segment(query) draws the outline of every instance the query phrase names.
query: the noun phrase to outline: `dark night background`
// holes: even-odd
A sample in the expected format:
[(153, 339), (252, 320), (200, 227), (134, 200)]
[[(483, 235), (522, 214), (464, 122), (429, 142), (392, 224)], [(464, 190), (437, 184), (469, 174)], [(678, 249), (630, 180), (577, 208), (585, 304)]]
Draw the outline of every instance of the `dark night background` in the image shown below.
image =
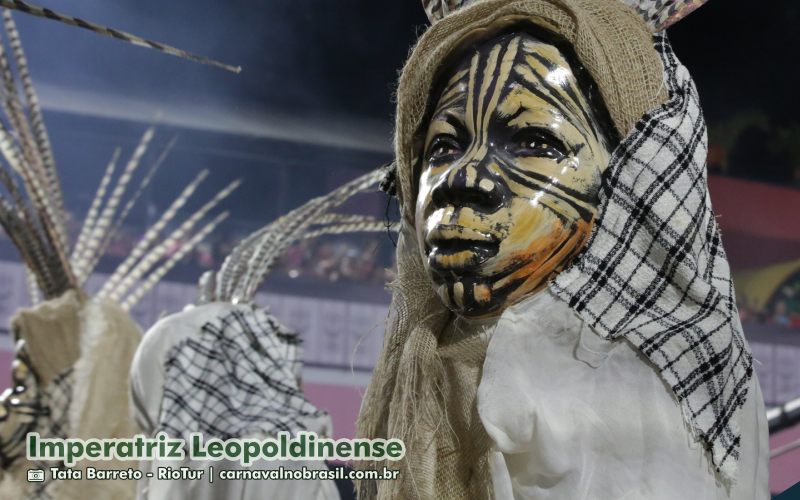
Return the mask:
[[(159, 135), (147, 157), (151, 161), (170, 138), (178, 135), (179, 143), (128, 223), (128, 240), (116, 248), (121, 257), (142, 228), (156, 216), (199, 169), (208, 167), (212, 173), (199, 194), (207, 197), (223, 183), (239, 176), (246, 182), (226, 205), (233, 216), (217, 235), (212, 253), (219, 258), (243, 235), (306, 200), (390, 159), (394, 84), (410, 47), (428, 22), (418, 1), (316, 0), (193, 0), (113, 0), (63, 0), (43, 3), (48, 7), (244, 67), (239, 75), (167, 56), (43, 19), (15, 14), (46, 114), (69, 207), (76, 221), (85, 213), (107, 160), (118, 145), (128, 154), (147, 124), (159, 120)], [(800, 186), (800, 105), (797, 98), (800, 4), (784, 0), (766, 0), (756, 4), (742, 0), (712, 0), (669, 31), (673, 46), (697, 82), (709, 124), (710, 145), (709, 168), (712, 173), (764, 181), (785, 186)], [(383, 217), (387, 199), (377, 195), (359, 200), (360, 208)], [(380, 262), (390, 262), (391, 248), (383, 238)], [(186, 270), (187, 280), (196, 278), (196, 269)]]
[[(362, 147), (379, 150), (381, 137), (387, 145), (393, 107), (391, 98), (394, 81), (410, 47), (426, 21), (419, 2), (412, 0), (374, 1), (360, 0), (196, 1), (62, 0), (51, 7), (242, 66), (245, 70), (238, 76), (125, 45), (44, 20), (18, 17), (37, 83), (52, 91), (59, 90), (108, 102), (116, 98), (123, 100), (121, 108), (148, 103), (139, 113), (161, 108), (165, 113), (181, 108), (181, 114), (219, 112), (217, 124), (206, 121), (205, 126), (225, 129), (236, 116), (266, 122), (288, 115), (288, 119), (318, 120), (322, 130), (346, 123), (363, 132)], [(747, 114), (765, 114), (778, 125), (797, 125), (798, 104), (794, 94), (800, 79), (797, 68), (800, 4), (786, 0), (766, 0), (756, 3), (739, 0), (712, 0), (669, 31), (679, 57), (690, 68), (700, 90), (711, 126)], [(70, 105), (92, 108), (91, 102)]]

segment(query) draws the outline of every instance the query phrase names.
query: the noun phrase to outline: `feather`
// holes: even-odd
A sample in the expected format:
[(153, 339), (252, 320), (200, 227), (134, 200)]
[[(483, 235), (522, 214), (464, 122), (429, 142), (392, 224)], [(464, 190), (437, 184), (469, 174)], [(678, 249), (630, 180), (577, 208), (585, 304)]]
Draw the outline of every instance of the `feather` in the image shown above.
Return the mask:
[(63, 215), (65, 213), (60, 181), (58, 177), (49, 137), (44, 121), (37, 94), (29, 73), (27, 62), (17, 29), (9, 10), (3, 12), (4, 22), (20, 79), (28, 106), (32, 131), (44, 168), (48, 183), (48, 191), (54, 200), (57, 212), (61, 216), (60, 225), (65, 226)]
[[(328, 226), (324, 228), (308, 232), (302, 235), (302, 239), (306, 240), (316, 238), (325, 235), (361, 233), (383, 233), (387, 231), (387, 227), (385, 223), (380, 220), (375, 222), (369, 222), (342, 224)], [(397, 232), (397, 228), (389, 229)]]
[(148, 251), (146, 256), (139, 261), (125, 278), (121, 281), (119, 285), (107, 292), (107, 296), (111, 299), (117, 301), (129, 290), (131, 286), (150, 270), (167, 251), (184, 238), (205, 215), (231, 194), (240, 185), (240, 181), (236, 180), (228, 185), (188, 218), (161, 243)]
[(85, 249), (86, 243), (94, 228), (102, 203), (116, 167), (117, 162), (121, 153), (120, 148), (116, 148), (113, 153), (99, 184), (84, 221), (71, 256), (71, 261), (73, 266), (77, 266), (77, 258), (82, 255)]
[(27, 205), (19, 189), (17, 184), (12, 175), (4, 164), (0, 163), (0, 184), (5, 186), (13, 201), (16, 209), (20, 210)]
[(202, 181), (208, 176), (208, 170), (203, 170), (196, 176), (194, 180), (187, 185), (181, 193), (161, 216), (145, 233), (139, 242), (135, 245), (130, 254), (117, 268), (103, 286), (97, 296), (106, 296), (119, 285), (122, 280), (145, 253), (149, 250), (153, 243), (167, 224), (176, 216), (179, 210), (183, 207)]
[(174, 137), (165, 148), (157, 159), (153, 164), (141, 182), (138, 189), (128, 201), (111, 229), (107, 231), (105, 236), (98, 249), (88, 264), (88, 269), (94, 269), (102, 255), (104, 255), (109, 245), (119, 232), (122, 225), (125, 221), (130, 212), (147, 187), (175, 144), (176, 140)]
[(236, 282), (230, 298), (234, 301), (249, 301), (256, 292), (266, 276), (285, 249), (299, 239), (306, 230), (329, 211), (341, 205), (356, 194), (375, 186), (384, 176), (383, 169), (378, 169), (362, 176), (340, 187), (327, 195), (313, 199), (280, 219), (273, 230), (266, 231), (257, 241), (255, 250), (251, 252), (246, 264), (239, 262), (233, 264), (240, 269), (244, 266), (247, 270)]
[(31, 305), (35, 306), (41, 302), (41, 292), (35, 273), (31, 270), (29, 266), (25, 265), (24, 268), (29, 297)]
[[(53, 208), (45, 201), (46, 197), (36, 175), (29, 169), (25, 167), (23, 162), (19, 157), (14, 143), (4, 125), (0, 127), (0, 151), (12, 167), (17, 167), (35, 211), (38, 217), (34, 217), (27, 209), (23, 211), (25, 215), (23, 221), (28, 231), (38, 234), (36, 228), (41, 227), (46, 240), (52, 242), (50, 247), (37, 247), (38, 250), (54, 257), (55, 261), (47, 261), (48, 265), (53, 266), (52, 270), (60, 275), (65, 275), (70, 282), (74, 284), (74, 279), (64, 250), (60, 243), (62, 239), (54, 225), (53, 218), (48, 215)], [(17, 199), (18, 205), (21, 200)]]
[(161, 266), (149, 275), (142, 285), (136, 289), (122, 302), (122, 306), (125, 310), (129, 310), (170, 270), (213, 231), (217, 226), (229, 216), (229, 212), (223, 212), (205, 226), (193, 237), (186, 243)]
[(145, 132), (112, 191), (106, 204), (100, 214), (88, 240), (83, 254), (79, 257), (75, 273), (79, 283), (83, 283), (92, 270), (88, 265), (91, 261), (112, 222), (117, 207), (133, 175), (140, 164), (143, 156), (154, 134), (154, 127), (150, 127)]
[(319, 217), (314, 221), (314, 225), (324, 225), (334, 223), (347, 223), (372, 222), (377, 220), (374, 217), (362, 215), (338, 214), (334, 213), (330, 213)]
[[(53, 205), (47, 189), (49, 182), (43, 168), (39, 151), (32, 136), (29, 124), (18, 96), (15, 83), (3, 44), (0, 42), (0, 74), (3, 84), (0, 88), (4, 89), (2, 104), (14, 134), (8, 131), (3, 124), (1, 128), (0, 149), (13, 169), (21, 175), (26, 190), (39, 217), (42, 226), (58, 244), (54, 249), (67, 275), (71, 276), (71, 271), (68, 266), (65, 243), (67, 239), (63, 220)], [(14, 140), (15, 135), (21, 151)]]
[(0, 224), (14, 243), (20, 254), (24, 263), (34, 271), (41, 288), (47, 294), (56, 287), (42, 243), (37, 231), (31, 231), (27, 225), (4, 198), (0, 195)]
[(41, 17), (88, 30), (101, 35), (114, 38), (138, 46), (154, 49), (161, 52), (196, 62), (224, 69), (238, 74), (242, 67), (225, 64), (215, 60), (201, 56), (161, 43), (148, 40), (126, 32), (107, 27), (64, 14), (58, 13), (46, 8), (21, 0), (0, 0), (0, 6), (10, 9), (17, 10), (33, 16)]

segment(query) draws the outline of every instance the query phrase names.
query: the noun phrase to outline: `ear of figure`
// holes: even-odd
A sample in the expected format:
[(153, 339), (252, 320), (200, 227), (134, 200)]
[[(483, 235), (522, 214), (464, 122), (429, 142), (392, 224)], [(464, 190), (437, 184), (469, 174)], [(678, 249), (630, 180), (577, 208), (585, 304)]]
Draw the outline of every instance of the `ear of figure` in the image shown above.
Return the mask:
[(456, 64), (443, 74), (441, 89), (425, 132), (415, 216), (417, 236), (426, 268), (443, 303), (456, 312), (468, 315), (483, 315), (496, 312), (542, 288), (550, 277), (574, 258), (587, 241), (595, 215), (601, 174), (607, 165), (615, 139), (608, 114), (592, 90), (594, 85), (568, 51), (525, 31), (514, 30), (467, 48), (456, 57)]

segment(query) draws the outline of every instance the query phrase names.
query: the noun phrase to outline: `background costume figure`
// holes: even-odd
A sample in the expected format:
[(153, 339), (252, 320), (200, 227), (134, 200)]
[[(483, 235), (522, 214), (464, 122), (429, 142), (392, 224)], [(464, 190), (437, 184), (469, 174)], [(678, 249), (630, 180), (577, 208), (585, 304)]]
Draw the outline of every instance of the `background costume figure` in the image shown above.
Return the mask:
[[(16, 344), (16, 358), (13, 365), (13, 387), (0, 396), (0, 498), (37, 499), (133, 498), (135, 485), (129, 481), (52, 481), (48, 472), (44, 482), (28, 483), (26, 470), (61, 466), (55, 462), (30, 462), (25, 459), (25, 439), (28, 432), (38, 432), (42, 438), (128, 438), (138, 431), (131, 415), (128, 395), (128, 369), (142, 333), (127, 311), (226, 217), (226, 212), (203, 221), (239, 184), (232, 183), (184, 220), (176, 216), (208, 173), (203, 172), (189, 184), (96, 293), (90, 294), (83, 290), (93, 270), (165, 158), (167, 149), (142, 178), (133, 183), (155, 130), (147, 130), (132, 156), (116, 176), (119, 150), (110, 161), (77, 239), (70, 241), (58, 172), (36, 93), (29, 74), (26, 58), (10, 11), (4, 10), (4, 25), (11, 57), (0, 44), (0, 106), (3, 112), (0, 134), (0, 224), (22, 257), (27, 270), (32, 307), (18, 311), (10, 325)], [(102, 469), (126, 468), (120, 460), (92, 462), (91, 466)], [(176, 229), (166, 233), (166, 225), (178, 222)], [(170, 256), (166, 254), (180, 242), (179, 249)], [(73, 467), (78, 470), (87, 467), (85, 462)]]
[[(190, 432), (201, 432), (205, 439), (264, 439), (285, 431), (295, 436), (299, 431), (310, 431), (324, 437), (332, 437), (332, 424), (329, 416), (306, 399), (301, 387), (302, 363), (301, 341), (296, 333), (287, 329), (266, 309), (255, 304), (255, 295), (262, 283), (285, 250), (298, 241), (323, 235), (359, 232), (386, 232), (386, 223), (367, 216), (330, 212), (354, 195), (375, 187), (384, 174), (382, 169), (357, 178), (325, 196), (314, 199), (245, 238), (229, 255), (218, 272), (204, 275), (200, 281), (198, 304), (160, 320), (146, 334), (137, 352), (131, 371), (131, 388), (136, 421), (149, 436), (161, 432), (188, 440)], [(339, 499), (339, 493), (334, 480), (204, 481), (162, 481), (154, 478), (140, 481), (138, 496), (139, 500), (220, 499)], [(298, 468), (327, 469), (326, 463), (318, 460), (291, 461), (259, 460), (247, 468), (259, 469)], [(211, 464), (218, 468), (242, 468), (240, 464), (227, 461), (191, 462), (188, 458), (185, 464), (201, 471)], [(141, 465), (154, 471), (160, 466), (177, 466), (175, 462), (148, 462)]]
[(471, 2), (426, 2), (433, 23), (412, 52), (399, 82), (396, 132), (397, 192), (403, 213), (396, 282), (384, 350), (365, 399), (358, 425), (361, 437), (404, 438), (408, 452), (401, 465), (402, 481), (359, 485), (363, 498), (767, 498), (767, 426), (760, 392), (735, 306), (729, 270), (705, 185), (706, 131), (692, 79), (672, 52), (662, 30), (697, 6), (697, 2), (622, 2), (607, 0), (482, 0)]

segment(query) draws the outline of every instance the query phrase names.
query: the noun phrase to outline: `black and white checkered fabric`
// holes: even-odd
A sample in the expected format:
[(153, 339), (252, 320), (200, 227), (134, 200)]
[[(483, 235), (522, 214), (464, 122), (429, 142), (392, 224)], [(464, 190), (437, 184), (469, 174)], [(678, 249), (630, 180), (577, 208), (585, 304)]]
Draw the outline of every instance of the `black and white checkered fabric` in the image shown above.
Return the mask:
[(655, 45), (662, 58), (669, 101), (644, 116), (615, 152), (604, 177), (598, 222), (585, 252), (570, 269), (557, 276), (550, 288), (568, 303), (591, 325), (606, 338), (626, 338), (650, 360), (673, 391), (694, 434), (704, 442), (718, 471), (729, 480), (735, 477), (739, 456), (740, 436), (736, 418), (747, 396), (747, 386), (752, 374), (752, 357), (741, 330), (730, 272), (709, 197), (706, 174), (707, 135), (696, 89), (687, 69), (676, 59), (664, 35), (655, 35)]
[[(41, 404), (47, 409), (46, 413), (37, 419), (35, 431), (42, 437), (50, 439), (65, 439), (70, 437), (69, 410), (73, 400), (74, 378), (74, 370), (70, 368), (53, 379), (42, 392)], [(24, 500), (50, 500), (58, 496), (54, 493), (58, 488), (59, 480), (53, 480), (48, 472), (44, 482), (29, 483)], [(65, 463), (56, 461), (32, 460), (26, 462), (26, 469), (41, 469), (46, 470), (52, 467), (65, 468)]]
[(200, 335), (193, 336), (174, 345), (166, 357), (164, 392), (158, 429), (173, 437), (187, 438), (191, 432), (202, 432), (204, 437), (226, 439), (258, 435), (272, 436), (281, 431), (294, 433), (306, 429), (306, 421), (326, 417), (326, 413), (316, 408), (306, 399), (299, 386), (299, 377), (302, 367), (298, 336), (281, 325), (270, 315), (259, 307), (236, 309), (223, 317), (205, 324)]

